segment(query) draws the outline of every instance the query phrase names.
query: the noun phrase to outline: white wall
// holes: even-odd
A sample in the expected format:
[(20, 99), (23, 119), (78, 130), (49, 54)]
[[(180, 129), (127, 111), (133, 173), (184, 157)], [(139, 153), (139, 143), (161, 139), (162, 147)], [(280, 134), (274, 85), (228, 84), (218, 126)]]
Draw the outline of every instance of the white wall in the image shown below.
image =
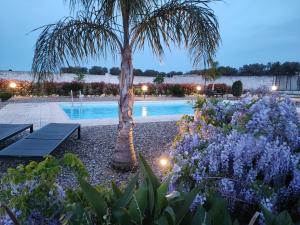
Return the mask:
[[(271, 86), (273, 82), (273, 76), (223, 76), (215, 81), (215, 83), (225, 83), (230, 86), (234, 81), (241, 80), (243, 84), (246, 89), (254, 88), (254, 89), (259, 87), (263, 85)], [(171, 78), (165, 78), (165, 83), (185, 83), (204, 84), (204, 80), (201, 76), (193, 75), (186, 75), (182, 76), (175, 76)], [(24, 72), (4, 71), (0, 71), (0, 79), (10, 79), (21, 80), (32, 81), (32, 77), (30, 72)], [(85, 82), (98, 82), (115, 83), (119, 83), (118, 76), (114, 76), (109, 74), (103, 75), (105, 76), (99, 75), (86, 75)], [(61, 75), (55, 75), (54, 81), (61, 82), (65, 81), (69, 82), (74, 80), (74, 74), (65, 74)], [(134, 84), (143, 83), (149, 83), (153, 82), (154, 77), (137, 77), (137, 75), (134, 79)]]

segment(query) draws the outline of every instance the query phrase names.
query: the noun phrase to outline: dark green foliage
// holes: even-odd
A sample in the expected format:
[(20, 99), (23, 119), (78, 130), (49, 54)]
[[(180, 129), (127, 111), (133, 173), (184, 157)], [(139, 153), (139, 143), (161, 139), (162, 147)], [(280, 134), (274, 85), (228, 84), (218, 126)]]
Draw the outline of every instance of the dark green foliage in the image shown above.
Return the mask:
[(171, 95), (175, 97), (183, 97), (185, 96), (185, 92), (183, 87), (181, 85), (177, 84), (174, 85), (169, 88), (170, 95)]
[(179, 193), (173, 197), (166, 198), (168, 190), (169, 182), (167, 181), (161, 183), (157, 177), (155, 176), (150, 167), (140, 154), (140, 164), (144, 179), (139, 185), (137, 182), (137, 176), (134, 177), (124, 190), (119, 189), (114, 183), (112, 187), (113, 192), (108, 202), (106, 201), (101, 192), (96, 189), (80, 178), (78, 178), (82, 192), (90, 205), (97, 216), (97, 219), (103, 223), (109, 221), (104, 218), (110, 218), (111, 223), (117, 225), (129, 224), (130, 225), (138, 224), (149, 225), (155, 224), (176, 225), (185, 225), (184, 220), (191, 215), (189, 208), (198, 192), (198, 189), (194, 189), (188, 194)]
[(74, 82), (68, 83), (64, 83), (62, 86), (63, 93), (66, 95), (70, 95), (70, 91), (72, 90), (74, 95), (76, 95), (80, 92), (79, 91), (83, 89), (83, 83), (75, 81)]
[(153, 70), (145, 70), (143, 75), (146, 76), (156, 77), (159, 73), (159, 71)]
[(153, 83), (158, 84), (162, 84), (164, 81), (164, 77), (161, 75), (159, 74), (154, 78)]
[(74, 80), (76, 82), (84, 82), (85, 76), (85, 74), (81, 73), (75, 73)]
[(110, 70), (110, 74), (113, 75), (120, 75), (121, 71), (119, 68), (120, 67), (112, 67)]
[(61, 73), (75, 73), (73, 74), (80, 73), (86, 74), (88, 73), (88, 69), (85, 67), (64, 67), (60, 69)]
[(211, 67), (205, 70), (202, 71), (204, 72), (200, 75), (206, 80), (215, 80), (221, 76), (221, 74), (218, 68), (219, 63), (217, 62), (212, 62), (210, 63)]
[(10, 99), (13, 95), (12, 93), (7, 92), (3, 92), (1, 93), (0, 94), (0, 100), (2, 101), (6, 101)]
[(144, 74), (142, 70), (140, 69), (134, 69), (133, 72), (134, 76), (143, 76)]
[[(227, 207), (226, 201), (214, 192), (207, 193), (207, 198), (203, 205), (195, 209), (191, 210), (192, 203), (201, 189), (195, 188), (189, 192), (185, 193), (180, 190), (169, 192), (169, 180), (167, 179), (162, 182), (156, 177), (148, 164), (140, 154), (139, 156), (142, 178), (138, 183), (139, 174), (134, 176), (125, 188), (119, 188), (113, 181), (111, 189), (105, 188), (98, 186), (92, 186), (89, 182), (89, 176), (82, 162), (75, 155), (67, 154), (62, 159), (58, 160), (53, 157), (48, 157), (40, 163), (32, 162), (26, 166), (20, 165), (15, 169), (9, 169), (7, 173), (3, 175), (0, 186), (5, 188), (0, 189), (0, 202), (5, 204), (8, 208), (22, 211), (22, 214), (17, 217), (21, 225), (28, 221), (28, 217), (32, 211), (38, 210), (43, 217), (55, 219), (60, 224), (80, 225), (85, 224), (138, 225), (239, 225), (238, 221), (233, 219), (230, 214)], [(63, 167), (73, 171), (77, 178), (80, 188), (76, 190), (72, 189), (68, 189), (65, 194), (65, 197), (61, 196), (58, 186), (55, 182)], [(272, 214), (263, 207), (262, 211), (266, 225), (295, 225), (287, 212), (282, 212), (277, 215)], [(258, 224), (258, 217), (254, 217), (253, 224)], [(4, 211), (0, 211), (0, 216), (3, 215)], [(241, 225), (248, 225), (247, 221)], [(34, 188), (29, 192), (28, 188)], [(17, 189), (18, 194), (15, 193)]]
[(173, 71), (169, 72), (165, 75), (168, 77), (178, 76), (183, 75), (183, 72), (179, 71), (178, 72), (176, 71)]
[(240, 80), (236, 81), (235, 81), (232, 86), (232, 91), (231, 89), (233, 96), (238, 97), (240, 97), (242, 95), (243, 91), (243, 85), (241, 81)]
[(159, 75), (163, 77), (166, 77), (168, 75), (164, 72), (159, 72)]
[(269, 212), (266, 208), (262, 207), (262, 210), (265, 222), (266, 225), (294, 225), (294, 224), (288, 212), (286, 211), (284, 211), (277, 215), (273, 215), (270, 211)]
[(218, 67), (218, 69), (221, 75), (224, 76), (233, 76), (238, 75), (238, 70), (235, 68), (228, 66), (222, 66)]
[[(58, 220), (67, 210), (68, 206), (61, 192), (61, 188), (56, 183), (57, 176), (61, 173), (62, 166), (64, 166), (71, 169), (83, 178), (87, 178), (88, 174), (80, 160), (71, 154), (66, 154), (63, 159), (58, 160), (51, 156), (48, 157), (39, 163), (35, 162), (31, 162), (25, 166), (20, 164), (16, 169), (9, 168), (6, 173), (2, 175), (0, 182), (0, 204), (2, 203), (6, 205), (11, 209), (17, 209), (23, 213), (17, 218), (23, 224), (28, 221), (28, 216), (34, 211), (38, 211), (46, 218), (55, 218)], [(2, 212), (0, 210), (0, 217)]]
[(104, 74), (108, 73), (108, 69), (105, 67), (98, 66), (94, 66), (90, 69), (89, 70), (89, 74), (100, 75), (106, 75)]

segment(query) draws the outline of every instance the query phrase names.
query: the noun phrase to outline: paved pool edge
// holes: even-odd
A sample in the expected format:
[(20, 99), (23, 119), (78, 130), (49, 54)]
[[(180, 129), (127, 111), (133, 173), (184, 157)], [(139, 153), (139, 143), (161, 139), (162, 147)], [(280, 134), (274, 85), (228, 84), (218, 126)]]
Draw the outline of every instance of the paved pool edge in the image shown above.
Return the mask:
[[(49, 123), (79, 123), (83, 126), (113, 125), (118, 124), (118, 118), (108, 119), (91, 119), (75, 120), (71, 120), (61, 108), (60, 104), (65, 102), (47, 102), (45, 103), (28, 103), (8, 104), (1, 109), (0, 110), (0, 123), (8, 123), (12, 124), (23, 123), (31, 123), (34, 125), (34, 129), (38, 129), (44, 126)], [(134, 123), (160, 122), (175, 121), (179, 120), (183, 115), (168, 115), (166, 116), (160, 116), (138, 117), (134, 118)]]

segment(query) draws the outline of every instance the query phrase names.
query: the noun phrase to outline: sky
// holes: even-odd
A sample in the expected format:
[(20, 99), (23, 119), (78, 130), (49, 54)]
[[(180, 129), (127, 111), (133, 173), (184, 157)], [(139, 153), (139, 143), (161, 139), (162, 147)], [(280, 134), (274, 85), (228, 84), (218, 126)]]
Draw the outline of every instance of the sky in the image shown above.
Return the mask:
[[(219, 21), (222, 42), (216, 55), (216, 59), (220, 65), (236, 67), (237, 68), (245, 64), (256, 63), (263, 63), (279, 61), (300, 61), (300, 0), (226, 0), (211, 4)], [(40, 32), (30, 32), (36, 28), (50, 23), (54, 23), (63, 17), (70, 15), (68, 4), (65, 4), (63, 0), (0, 0), (0, 70), (30, 71), (31, 67), (35, 43)], [(143, 52), (135, 52), (133, 60), (134, 67), (142, 69), (153, 69), (166, 72), (172, 70), (184, 72), (193, 69), (201, 69), (198, 67), (194, 67), (186, 49), (180, 49), (176, 46), (172, 46), (172, 51), (166, 50), (164, 58), (161, 60), (154, 56), (151, 50), (146, 46)], [(115, 66), (119, 66), (119, 60), (113, 61), (110, 57), (106, 59), (101, 59), (96, 61), (90, 60), (80, 65), (90, 67), (94, 65), (110, 67)]]

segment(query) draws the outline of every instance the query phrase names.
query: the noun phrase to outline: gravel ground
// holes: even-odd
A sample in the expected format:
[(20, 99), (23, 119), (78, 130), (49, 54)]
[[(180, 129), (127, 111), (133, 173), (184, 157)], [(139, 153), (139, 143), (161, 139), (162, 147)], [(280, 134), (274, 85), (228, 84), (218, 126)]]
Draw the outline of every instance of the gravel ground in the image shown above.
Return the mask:
[[(52, 154), (56, 157), (62, 157), (64, 153), (70, 152), (76, 154), (84, 163), (91, 177), (92, 184), (110, 185), (111, 181), (113, 180), (120, 184), (121, 183), (128, 180), (133, 174), (129, 172), (125, 173), (116, 171), (111, 168), (110, 163), (111, 158), (115, 145), (117, 126), (114, 125), (110, 126), (104, 126), (82, 127), (82, 139), (78, 141), (76, 135), (74, 135)], [(169, 148), (177, 132), (176, 122), (157, 122), (155, 123), (146, 123), (136, 124), (134, 131), (134, 139), (136, 151), (142, 152), (144, 156), (150, 163), (154, 170), (158, 171), (158, 157)], [(70, 171), (64, 170), (58, 181), (63, 187), (74, 187), (76, 183), (74, 176)], [(14, 167), (20, 163), (24, 164), (29, 162), (28, 160), (12, 159), (0, 159), (0, 173), (2, 173), (10, 167)], [(6, 145), (16, 140), (10, 140), (4, 144)], [(18, 139), (27, 134), (26, 133), (15, 138)]]

